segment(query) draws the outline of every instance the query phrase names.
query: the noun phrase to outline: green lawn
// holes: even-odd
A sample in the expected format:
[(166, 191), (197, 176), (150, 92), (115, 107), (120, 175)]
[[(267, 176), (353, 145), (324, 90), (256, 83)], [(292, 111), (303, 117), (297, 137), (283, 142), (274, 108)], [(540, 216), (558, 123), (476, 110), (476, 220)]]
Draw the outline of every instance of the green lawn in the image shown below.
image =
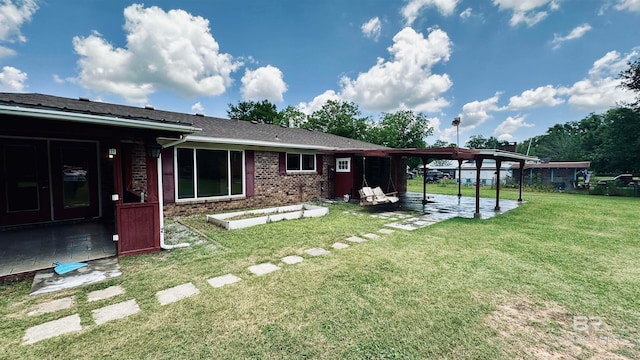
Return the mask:
[[(350, 236), (379, 230), (386, 221), (371, 217), (355, 204), (332, 204), (328, 217), (288, 221), (228, 232), (207, 224), (201, 216), (182, 219), (209, 236), (210, 242), (189, 248), (121, 259), (122, 276), (107, 282), (51, 295), (28, 297), (30, 281), (0, 287), (0, 358), (15, 359), (79, 358), (150, 359), (248, 358), (271, 359), (383, 359), (466, 358), (485, 359), (542, 358), (563, 355), (567, 358), (640, 358), (640, 281), (638, 199), (547, 193), (525, 193), (523, 206), (489, 220), (453, 219), (411, 232), (402, 231), (341, 250), (331, 250), (331, 244)], [(20, 345), (26, 328), (79, 312), (85, 330), (29, 345)], [(267, 261), (278, 263), (280, 258), (313, 247), (330, 248), (331, 254), (316, 259), (303, 255), (306, 261), (258, 278), (246, 270), (247, 266)], [(129, 318), (97, 326), (91, 318), (91, 309), (135, 298), (143, 311)], [(158, 305), (154, 292), (190, 281), (200, 289), (200, 295), (165, 306)], [(77, 305), (60, 313), (30, 317), (25, 314), (40, 302), (75, 294)], [(86, 303), (87, 292), (118, 284), (127, 290), (125, 295), (95, 303)], [(231, 272), (243, 278), (240, 283), (213, 289), (205, 280)], [(457, 193), (457, 187), (429, 185), (428, 193)], [(503, 191), (503, 198), (517, 199), (517, 191)], [(484, 187), (482, 196), (493, 196), (490, 188)], [(463, 187), (463, 194), (470, 195), (476, 190)]]

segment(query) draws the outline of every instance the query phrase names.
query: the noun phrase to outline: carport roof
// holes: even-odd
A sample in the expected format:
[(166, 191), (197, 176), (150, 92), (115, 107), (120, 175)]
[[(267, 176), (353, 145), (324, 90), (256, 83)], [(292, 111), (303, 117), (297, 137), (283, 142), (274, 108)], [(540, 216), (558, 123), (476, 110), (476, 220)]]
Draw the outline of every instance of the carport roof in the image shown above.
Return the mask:
[[(394, 156), (418, 157), (425, 160), (432, 159), (463, 160), (492, 159), (504, 161), (525, 162), (538, 162), (539, 158), (508, 151), (493, 149), (472, 149), (456, 147), (443, 147), (439, 148), (427, 148), (387, 149), (373, 150), (351, 151), (353, 153), (364, 156), (383, 157)], [(345, 150), (343, 151), (336, 151), (336, 153), (348, 153), (349, 151)]]

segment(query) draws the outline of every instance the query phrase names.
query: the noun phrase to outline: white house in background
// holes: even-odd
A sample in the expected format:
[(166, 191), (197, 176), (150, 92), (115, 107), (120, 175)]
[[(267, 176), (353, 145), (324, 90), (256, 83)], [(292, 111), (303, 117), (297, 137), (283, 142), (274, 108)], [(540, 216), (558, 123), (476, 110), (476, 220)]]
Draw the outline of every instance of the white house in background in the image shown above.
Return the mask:
[[(483, 160), (480, 172), (480, 184), (490, 186), (495, 185), (497, 172), (495, 159), (485, 159)], [(464, 161), (461, 166), (460, 176), (461, 184), (470, 186), (476, 184), (476, 166), (475, 161), (471, 160), (472, 161)], [(428, 170), (437, 170), (451, 174), (452, 172), (454, 173), (453, 178), (458, 179), (458, 165), (457, 161), (440, 160), (436, 162), (432, 162), (427, 165)], [(500, 169), (500, 179), (501, 183), (505, 183), (508, 178), (512, 178), (512, 168), (513, 162), (502, 161)]]

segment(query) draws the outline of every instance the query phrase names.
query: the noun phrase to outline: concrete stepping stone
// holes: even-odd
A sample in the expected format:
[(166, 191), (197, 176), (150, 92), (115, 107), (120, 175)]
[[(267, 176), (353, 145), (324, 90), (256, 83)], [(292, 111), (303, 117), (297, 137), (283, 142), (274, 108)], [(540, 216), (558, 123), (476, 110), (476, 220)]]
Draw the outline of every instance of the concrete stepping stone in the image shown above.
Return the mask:
[(332, 248), (337, 249), (339, 250), (348, 248), (349, 246), (349, 245), (339, 242), (337, 242), (332, 245)]
[(132, 299), (127, 301), (103, 307), (92, 311), (92, 315), (94, 320), (97, 325), (100, 325), (105, 323), (111, 321), (127, 317), (139, 312), (140, 309), (135, 299)]
[(305, 250), (305, 253), (312, 256), (321, 256), (329, 254), (330, 252), (322, 248), (313, 248)]
[(294, 255), (290, 256), (288, 256), (281, 259), (281, 261), (285, 263), (286, 264), (290, 264), (288, 265), (299, 263), (303, 261), (304, 260), (302, 257)]
[(345, 240), (356, 243), (361, 243), (366, 241), (366, 240), (361, 238), (357, 236), (352, 236), (348, 238)]
[(363, 234), (362, 236), (367, 238), (370, 239), (379, 239), (380, 237), (379, 235), (371, 233), (366, 233), (368, 234)]
[(388, 224), (385, 224), (385, 226), (391, 227), (396, 229), (412, 231), (413, 230), (415, 230), (419, 227), (414, 226), (410, 224), (402, 223), (392, 223)]
[(378, 232), (384, 234), (391, 234), (395, 232), (394, 230), (382, 228), (383, 229), (379, 229)]
[(186, 298), (196, 295), (200, 292), (193, 284), (191, 282), (156, 292), (156, 296), (160, 305), (164, 305), (179, 301)]
[(27, 314), (29, 316), (34, 316), (54, 312), (72, 307), (74, 305), (75, 301), (74, 297), (67, 297), (55, 300), (44, 303), (37, 305), (36, 309), (35, 309)]
[(117, 286), (112, 286), (101, 290), (97, 290), (89, 293), (87, 297), (87, 301), (90, 302), (102, 300), (110, 298), (119, 295), (126, 293), (124, 289), (121, 285), (115, 285)]
[(215, 288), (221, 287), (227, 285), (232, 284), (241, 280), (241, 278), (236, 276), (232, 274), (228, 274), (216, 277), (215, 277), (208, 280), (208, 283)]
[(280, 267), (270, 263), (264, 263), (255, 265), (247, 267), (249, 268), (247, 269), (254, 274), (258, 276), (264, 275), (280, 269)]
[(72, 315), (44, 323), (27, 329), (23, 339), (23, 344), (32, 344), (42, 340), (73, 332), (81, 331), (82, 329), (80, 316), (77, 313)]

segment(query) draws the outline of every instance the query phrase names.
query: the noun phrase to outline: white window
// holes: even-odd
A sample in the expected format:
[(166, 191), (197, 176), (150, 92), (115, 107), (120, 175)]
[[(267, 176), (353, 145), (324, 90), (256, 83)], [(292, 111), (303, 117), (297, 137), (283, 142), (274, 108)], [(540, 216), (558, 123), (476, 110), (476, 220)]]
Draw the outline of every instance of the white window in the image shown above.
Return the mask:
[(286, 153), (286, 166), (287, 172), (316, 172), (316, 155), (312, 154)]
[(244, 169), (244, 151), (238, 151), (184, 148), (177, 148), (175, 157), (176, 191), (178, 199), (193, 199), (238, 196), (244, 195), (245, 184)]
[(350, 171), (351, 158), (336, 158), (336, 172), (343, 173), (349, 173)]

